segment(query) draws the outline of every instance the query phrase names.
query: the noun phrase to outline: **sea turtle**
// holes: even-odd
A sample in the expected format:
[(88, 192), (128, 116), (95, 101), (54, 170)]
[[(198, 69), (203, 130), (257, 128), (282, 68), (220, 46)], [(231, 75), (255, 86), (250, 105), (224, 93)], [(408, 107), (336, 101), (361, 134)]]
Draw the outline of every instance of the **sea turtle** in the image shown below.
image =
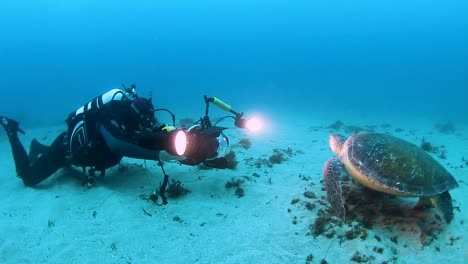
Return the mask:
[(340, 179), (343, 173), (347, 173), (360, 183), (371, 189), (397, 196), (420, 197), (419, 201), (416, 207), (433, 206), (441, 212), (446, 222), (449, 223), (453, 218), (453, 212), (452, 199), (448, 191), (458, 187), (458, 183), (448, 171), (426, 152), (414, 144), (399, 138), (379, 133), (362, 132), (352, 135), (347, 140), (344, 136), (337, 134), (330, 135), (329, 142), (331, 150), (340, 156), (328, 160), (324, 166), (324, 181), (328, 198), (332, 208), (340, 219), (345, 219), (345, 210)]

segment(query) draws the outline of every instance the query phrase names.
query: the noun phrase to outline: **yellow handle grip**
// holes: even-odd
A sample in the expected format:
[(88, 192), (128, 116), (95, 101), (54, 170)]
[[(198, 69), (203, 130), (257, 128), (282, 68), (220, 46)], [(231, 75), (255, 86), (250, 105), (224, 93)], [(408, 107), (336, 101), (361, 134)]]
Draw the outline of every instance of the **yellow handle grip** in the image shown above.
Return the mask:
[(174, 126), (170, 126), (166, 124), (165, 125), (161, 130), (166, 132), (170, 132), (176, 129)]
[(213, 103), (222, 109), (226, 111), (230, 112), (232, 108), (231, 107), (231, 106), (227, 104), (215, 97), (213, 97)]

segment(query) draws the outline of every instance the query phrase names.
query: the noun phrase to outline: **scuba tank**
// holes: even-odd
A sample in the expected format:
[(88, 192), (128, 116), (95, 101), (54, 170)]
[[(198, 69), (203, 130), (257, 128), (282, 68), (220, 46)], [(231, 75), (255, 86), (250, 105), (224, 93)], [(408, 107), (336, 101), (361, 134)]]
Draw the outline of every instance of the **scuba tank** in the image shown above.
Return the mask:
[(65, 142), (68, 154), (67, 158), (73, 165), (85, 167), (90, 166), (97, 166), (96, 169), (104, 169), (112, 164), (103, 164), (99, 165), (90, 163), (90, 160), (94, 160), (88, 155), (90, 153), (89, 148), (94, 147), (100, 147), (93, 145), (94, 132), (95, 128), (89, 125), (93, 126), (95, 122), (91, 122), (102, 107), (111, 102), (116, 101), (122, 101), (131, 100), (132, 97), (136, 96), (136, 92), (129, 89), (125, 92), (119, 89), (113, 89), (101, 95), (96, 97), (76, 110), (70, 113), (66, 121), (68, 128), (68, 136), (66, 142)]
[(104, 105), (112, 101), (120, 101), (128, 99), (130, 99), (127, 93), (126, 93), (119, 89), (113, 89), (101, 95), (96, 97), (75, 111), (70, 114), (69, 118), (75, 116), (75, 117), (85, 113), (85, 112), (96, 111)]

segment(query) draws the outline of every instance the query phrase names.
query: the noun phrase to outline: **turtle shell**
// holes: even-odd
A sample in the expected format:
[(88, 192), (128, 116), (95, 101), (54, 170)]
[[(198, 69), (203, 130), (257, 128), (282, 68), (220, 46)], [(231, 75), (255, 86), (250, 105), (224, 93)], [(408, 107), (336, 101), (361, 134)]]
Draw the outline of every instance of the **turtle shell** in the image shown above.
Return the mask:
[(341, 160), (350, 174), (360, 182), (370, 188), (389, 193), (398, 195), (413, 196), (429, 196), (441, 193), (456, 188), (458, 184), (452, 175), (430, 155), (417, 146), (405, 140), (384, 134), (363, 132), (356, 134), (347, 139), (343, 147), (341, 154)]

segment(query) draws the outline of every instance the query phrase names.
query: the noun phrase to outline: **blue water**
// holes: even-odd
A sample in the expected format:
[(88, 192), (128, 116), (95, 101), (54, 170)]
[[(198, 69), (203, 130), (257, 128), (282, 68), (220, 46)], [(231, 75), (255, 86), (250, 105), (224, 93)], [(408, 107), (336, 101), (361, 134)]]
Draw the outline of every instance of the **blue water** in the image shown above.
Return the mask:
[(203, 114), (202, 95), (217, 96), (246, 112), (253, 108), (265, 111), (306, 112), (348, 111), (387, 116), (430, 116), (436, 121), (468, 122), (468, 2), (459, 0), (375, 1), (366, 0), (274, 1), (153, 1), (111, 1), (71, 0), (65, 1), (1, 0), (0, 6), (0, 82), (2, 93), (0, 100), (0, 115), (12, 116), (28, 126), (62, 122), (69, 113), (90, 99), (110, 89), (136, 83), (141, 95), (153, 91), (157, 107), (170, 107), (181, 117), (196, 110)]

